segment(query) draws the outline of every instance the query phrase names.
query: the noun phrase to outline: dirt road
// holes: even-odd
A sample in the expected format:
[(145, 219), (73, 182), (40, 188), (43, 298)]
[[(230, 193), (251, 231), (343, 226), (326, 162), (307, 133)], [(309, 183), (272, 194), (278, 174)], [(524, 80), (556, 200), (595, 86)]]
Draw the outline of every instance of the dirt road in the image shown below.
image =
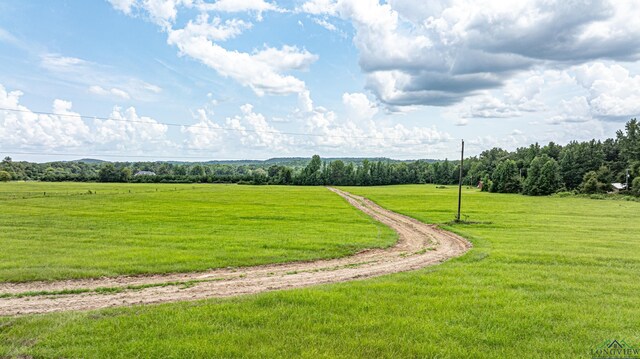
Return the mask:
[(345, 198), (353, 206), (398, 232), (399, 240), (394, 246), (386, 249), (364, 250), (352, 256), (337, 259), (229, 269), (221, 269), (204, 272), (169, 274), (146, 276), (133, 276), (49, 282), (32, 282), (16, 284), (0, 283), (0, 315), (5, 316), (75, 310), (87, 310), (120, 306), (194, 300), (215, 297), (225, 297), (353, 280), (418, 269), (462, 255), (472, 246), (462, 237), (397, 213), (385, 209), (365, 198), (332, 188), (328, 189)]

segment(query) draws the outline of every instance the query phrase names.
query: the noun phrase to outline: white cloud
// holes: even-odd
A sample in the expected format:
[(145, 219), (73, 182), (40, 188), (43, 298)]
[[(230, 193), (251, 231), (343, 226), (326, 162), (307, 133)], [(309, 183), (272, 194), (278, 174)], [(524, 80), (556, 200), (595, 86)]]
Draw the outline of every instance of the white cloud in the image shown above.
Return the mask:
[(136, 0), (108, 0), (115, 9), (121, 11), (127, 15), (131, 14), (132, 9), (136, 2)]
[[(306, 91), (305, 82), (285, 72), (296, 70), (307, 70), (311, 64), (317, 60), (318, 56), (295, 46), (284, 45), (280, 48), (266, 46), (251, 53), (227, 49), (217, 43), (239, 36), (244, 30), (251, 28), (252, 24), (239, 19), (229, 19), (223, 22), (219, 17), (215, 17), (210, 21), (207, 11), (229, 12), (266, 11), (284, 11), (272, 3), (261, 0), (221, 0), (211, 3), (189, 0), (144, 0), (133, 5), (147, 12), (150, 18), (166, 32), (168, 44), (176, 46), (181, 54), (195, 59), (218, 72), (221, 76), (233, 79), (242, 85), (250, 88), (259, 96), (266, 94), (285, 95)], [(197, 8), (200, 12), (194, 20), (189, 20), (183, 28), (174, 26), (180, 7)]]
[(133, 15), (133, 9), (145, 10), (148, 13), (150, 20), (164, 28), (168, 28), (175, 22), (178, 12), (178, 8), (182, 6), (189, 8), (193, 6), (193, 0), (107, 0), (113, 7), (115, 9), (122, 12), (127, 15)]
[(387, 155), (392, 148), (394, 152), (415, 156), (422, 156), (429, 153), (433, 153), (446, 147), (446, 143), (452, 140), (448, 133), (440, 131), (434, 126), (428, 127), (408, 127), (402, 124), (383, 125), (371, 120), (366, 120), (366, 116), (371, 116), (375, 114), (371, 107), (372, 103), (367, 103), (363, 100), (369, 101), (363, 94), (345, 94), (346, 103), (355, 104), (368, 112), (365, 116), (356, 121), (352, 119), (341, 120), (335, 112), (327, 110), (321, 107), (316, 107), (311, 113), (307, 114), (305, 120), (306, 124), (305, 131), (316, 136), (305, 139), (305, 144), (311, 148), (319, 148), (330, 153), (339, 154), (347, 154)]
[(142, 0), (141, 6), (148, 12), (152, 20), (163, 27), (168, 27), (176, 20), (177, 12), (178, 12), (177, 8), (182, 5), (187, 6), (191, 5), (192, 1), (190, 0)]
[(149, 117), (138, 115), (134, 107), (130, 107), (125, 110), (117, 106), (113, 108), (108, 120), (102, 120), (98, 119), (94, 120), (95, 133), (93, 139), (97, 144), (106, 145), (122, 150), (141, 149), (152, 147), (160, 147), (167, 142), (166, 135), (168, 127)]
[(618, 64), (613, 64), (608, 66), (600, 62), (578, 66), (573, 70), (577, 84), (581, 86), (589, 92), (587, 101), (593, 116), (600, 118), (626, 121), (630, 118), (640, 115), (640, 75), (631, 75), (629, 71), (624, 67)]
[(306, 90), (301, 92), (298, 95), (298, 111), (305, 113), (311, 112), (313, 109), (313, 102), (310, 96), (310, 91)]
[(76, 149), (89, 153), (95, 150), (106, 149), (110, 150), (165, 149), (171, 144), (166, 138), (167, 126), (159, 123), (151, 118), (137, 115), (135, 108), (131, 107), (124, 111), (117, 107), (112, 112), (109, 120), (95, 120), (91, 123), (85, 122), (79, 113), (72, 111), (72, 102), (56, 99), (53, 102), (51, 111), (54, 115), (35, 113), (25, 106), (20, 104), (21, 91), (7, 92), (4, 87), (0, 84), (0, 107), (15, 111), (0, 111), (0, 135), (3, 145), (11, 146), (22, 149), (37, 149), (42, 151), (53, 150), (65, 150)]
[(269, 148), (278, 151), (287, 151), (288, 146), (294, 144), (291, 137), (283, 134), (278, 130), (269, 124), (264, 115), (254, 112), (252, 104), (246, 104), (240, 107), (242, 115), (231, 118), (227, 118), (227, 124), (244, 130), (249, 129), (253, 131), (241, 131), (240, 143), (245, 146), (249, 146), (253, 148)]
[(258, 12), (271, 11), (282, 11), (273, 3), (267, 2), (263, 0), (218, 0), (212, 3), (201, 2), (198, 6), (200, 9), (208, 11), (235, 12), (243, 12), (254, 11)]
[(49, 70), (55, 71), (66, 72), (76, 71), (81, 68), (85, 68), (89, 66), (89, 62), (79, 58), (62, 56), (58, 54), (47, 53), (41, 56), (41, 66)]
[[(172, 36), (170, 31), (169, 39), (171, 44), (176, 45), (182, 54), (196, 59), (215, 70), (224, 77), (229, 77), (250, 88), (260, 96), (267, 94), (276, 94), (280, 95), (305, 92), (305, 83), (293, 76), (281, 74), (280, 71), (290, 66), (306, 66), (311, 59), (306, 50), (302, 52), (295, 51), (290, 48), (280, 50), (268, 48), (252, 55), (247, 53), (228, 50), (202, 36), (182, 37), (177, 38)], [(285, 56), (281, 59), (271, 58), (268, 54), (280, 54)]]
[(48, 149), (66, 147), (78, 147), (89, 143), (91, 139), (91, 133), (89, 128), (82, 120), (77, 113), (71, 111), (72, 103), (56, 99), (52, 106), (52, 111), (61, 115), (37, 114), (19, 103), (23, 93), (19, 91), (8, 91), (0, 84), (0, 107), (16, 111), (0, 111), (0, 135), (3, 145), (13, 146), (21, 148), (43, 148)]
[(559, 116), (557, 112), (552, 112), (557, 106), (558, 93), (565, 93), (569, 91), (580, 91), (575, 85), (575, 81), (563, 71), (539, 69), (520, 73), (506, 81), (502, 88), (480, 91), (474, 96), (468, 97), (459, 103), (450, 106), (442, 112), (444, 117), (453, 121), (455, 125), (463, 126), (470, 123), (469, 119), (489, 119), (496, 118), (505, 119), (535, 116), (540, 117)]
[(336, 11), (336, 4), (335, 0), (311, 0), (303, 3), (298, 10), (299, 11), (307, 13), (316, 15), (321, 14), (335, 15)]
[(156, 85), (150, 84), (143, 81), (137, 80), (132, 80), (130, 81), (131, 85), (139, 87), (144, 90), (152, 92), (157, 94), (158, 93), (162, 92), (162, 88)]
[(301, 50), (294, 46), (285, 45), (280, 49), (267, 47), (262, 50), (256, 52), (251, 56), (256, 60), (262, 62), (279, 71), (298, 70), (307, 70), (311, 64), (318, 60), (318, 56), (309, 52), (305, 49)]
[(243, 30), (250, 29), (253, 24), (236, 19), (229, 19), (224, 22), (218, 17), (213, 18), (210, 23), (208, 14), (202, 13), (197, 17), (195, 21), (190, 20), (186, 26), (182, 29), (173, 30), (169, 32), (168, 43), (173, 44), (181, 42), (193, 37), (202, 37), (214, 41), (225, 41), (241, 34)]
[(550, 117), (546, 122), (554, 125), (566, 123), (583, 123), (592, 120), (590, 106), (587, 100), (584, 96), (577, 96), (567, 100), (561, 100), (560, 105), (555, 116)]
[(125, 91), (117, 88), (106, 89), (102, 87), (97, 85), (94, 85), (89, 87), (89, 92), (90, 92), (97, 95), (106, 96), (113, 96), (126, 100), (130, 99), (130, 95)]
[[(271, 124), (263, 114), (255, 112), (252, 104), (245, 104), (240, 107), (240, 114), (225, 119), (222, 125), (212, 120), (204, 109), (197, 110), (197, 121), (194, 125), (184, 126), (181, 131), (188, 137), (184, 140), (185, 148), (202, 150), (206, 149), (218, 152), (233, 153), (233, 151), (241, 151), (266, 150), (278, 152), (288, 152), (295, 143), (291, 136), (283, 134)], [(272, 120), (271, 122), (280, 122)]]
[(377, 105), (369, 100), (365, 94), (361, 93), (343, 93), (342, 100), (346, 110), (347, 117), (352, 120), (369, 119), (373, 118), (379, 111)]
[(338, 30), (336, 26), (329, 22), (325, 19), (315, 18), (313, 18), (313, 22), (323, 27), (328, 30), (333, 32)]
[(186, 134), (187, 138), (184, 141), (185, 148), (202, 150), (206, 149), (215, 151), (221, 149), (224, 145), (223, 137), (224, 131), (220, 125), (209, 119), (208, 115), (204, 109), (199, 109), (197, 112), (197, 116), (198, 122), (193, 125), (181, 127), (181, 132)]

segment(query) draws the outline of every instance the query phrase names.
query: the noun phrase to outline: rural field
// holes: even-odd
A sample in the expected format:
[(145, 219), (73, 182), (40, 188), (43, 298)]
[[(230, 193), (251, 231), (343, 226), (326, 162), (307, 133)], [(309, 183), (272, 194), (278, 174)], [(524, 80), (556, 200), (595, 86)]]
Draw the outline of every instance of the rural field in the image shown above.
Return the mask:
[(351, 207), (337, 196), (322, 188), (279, 187), (275, 186), (256, 187), (227, 185), (149, 185), (42, 183), (13, 183), (0, 184), (0, 280), (12, 282), (174, 272), (201, 271), (211, 268), (233, 267), (344, 256), (365, 248), (390, 246), (397, 238), (394, 232)]
[[(591, 357), (589, 350), (612, 338), (635, 344), (640, 336), (638, 299), (640, 268), (640, 203), (570, 197), (538, 197), (480, 192), (474, 189), (463, 190), (463, 218), (471, 224), (453, 224), (458, 188), (424, 185), (372, 187), (340, 187), (345, 191), (368, 198), (383, 207), (427, 223), (436, 223), (470, 240), (474, 246), (463, 256), (424, 269), (363, 280), (226, 298), (86, 311), (0, 317), (0, 357), (365, 357)], [(346, 256), (368, 247), (390, 247), (397, 235), (352, 207), (338, 195), (320, 187), (197, 185), (138, 185), (12, 183), (0, 185), (1, 266), (0, 282), (86, 278), (127, 274), (199, 271), (217, 267), (240, 266)]]
[(164, 0), (0, 1), (0, 358), (547, 358), (640, 359), (640, 29), (638, 1), (472, 0)]

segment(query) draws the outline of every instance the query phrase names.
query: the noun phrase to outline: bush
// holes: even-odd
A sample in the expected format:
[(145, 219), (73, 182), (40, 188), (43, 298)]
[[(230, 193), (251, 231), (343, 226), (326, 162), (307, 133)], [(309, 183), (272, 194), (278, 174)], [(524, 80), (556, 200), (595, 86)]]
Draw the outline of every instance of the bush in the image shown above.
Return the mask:
[(635, 195), (640, 196), (640, 176), (637, 176), (632, 182), (631, 189), (631, 193), (633, 193)]
[(582, 193), (589, 194), (593, 194), (601, 192), (601, 183), (598, 182), (597, 178), (597, 174), (595, 171), (591, 171), (584, 174), (583, 181), (580, 187)]
[(0, 182), (6, 182), (11, 180), (11, 178), (12, 178), (10, 173), (6, 171), (0, 171)]

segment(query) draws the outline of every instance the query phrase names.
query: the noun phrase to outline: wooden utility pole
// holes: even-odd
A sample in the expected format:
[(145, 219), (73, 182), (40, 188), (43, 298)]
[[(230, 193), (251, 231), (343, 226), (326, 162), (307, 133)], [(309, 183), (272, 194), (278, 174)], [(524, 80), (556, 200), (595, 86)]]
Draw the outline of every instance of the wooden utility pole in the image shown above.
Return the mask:
[(458, 209), (457, 214), (456, 221), (459, 222), (461, 217), (460, 213), (461, 209), (461, 201), (462, 181), (463, 170), (464, 150), (464, 140), (462, 140), (461, 157), (459, 173), (459, 184), (458, 205)]

